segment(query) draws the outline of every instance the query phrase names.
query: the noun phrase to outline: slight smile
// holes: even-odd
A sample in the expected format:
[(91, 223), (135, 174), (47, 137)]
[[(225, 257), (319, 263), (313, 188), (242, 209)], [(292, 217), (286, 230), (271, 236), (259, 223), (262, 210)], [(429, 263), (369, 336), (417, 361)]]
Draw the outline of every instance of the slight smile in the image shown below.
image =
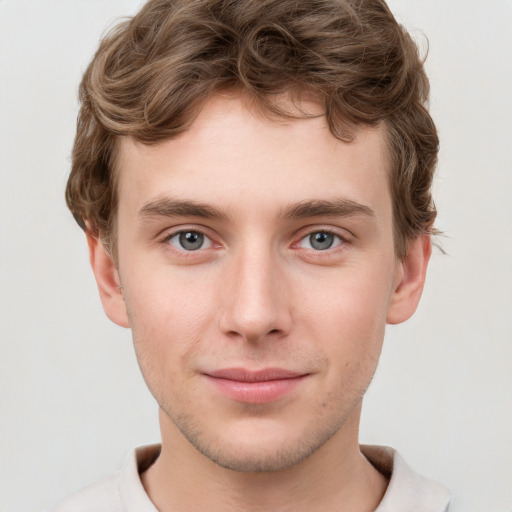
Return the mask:
[(214, 371), (202, 374), (222, 393), (230, 398), (240, 402), (255, 404), (262, 404), (275, 401), (287, 395), (301, 383), (306, 378), (311, 374), (307, 373), (303, 374), (279, 368), (270, 368), (254, 371), (242, 368), (228, 368)]

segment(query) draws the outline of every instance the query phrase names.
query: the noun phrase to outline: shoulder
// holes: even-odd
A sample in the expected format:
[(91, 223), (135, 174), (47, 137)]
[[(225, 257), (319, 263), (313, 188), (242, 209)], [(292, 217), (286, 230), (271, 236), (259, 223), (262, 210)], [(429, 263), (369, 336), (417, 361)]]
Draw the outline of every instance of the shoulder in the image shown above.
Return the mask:
[(449, 508), (451, 499), (449, 491), (440, 483), (415, 473), (395, 450), (388, 447), (372, 446), (361, 446), (361, 451), (373, 466), (389, 479), (388, 488), (376, 512), (407, 512), (413, 510), (417, 512), (455, 512), (455, 509)]
[(64, 500), (46, 512), (158, 512), (146, 493), (139, 475), (154, 462), (160, 453), (160, 445), (151, 445), (137, 448), (130, 452), (121, 471), (79, 491)]
[(83, 489), (75, 493), (62, 501), (54, 508), (47, 512), (124, 512), (120, 493), (119, 480), (119, 474), (115, 474)]

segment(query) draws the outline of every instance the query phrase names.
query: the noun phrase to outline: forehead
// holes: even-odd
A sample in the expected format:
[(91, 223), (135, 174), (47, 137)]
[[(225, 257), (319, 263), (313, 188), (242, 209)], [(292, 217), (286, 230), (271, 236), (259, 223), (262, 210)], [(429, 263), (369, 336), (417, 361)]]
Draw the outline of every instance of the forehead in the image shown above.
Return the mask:
[(389, 160), (384, 127), (356, 129), (354, 141), (342, 142), (331, 134), (317, 103), (309, 102), (301, 103), (301, 109), (316, 117), (296, 119), (270, 119), (254, 109), (241, 96), (227, 95), (210, 99), (188, 131), (178, 137), (148, 147), (129, 138), (121, 138), (118, 164), (120, 209), (126, 201), (133, 208), (141, 208), (146, 201), (165, 195), (222, 204), (227, 209), (261, 208), (265, 211), (306, 200), (318, 200), (343, 197), (380, 209), (389, 209), (388, 164)]

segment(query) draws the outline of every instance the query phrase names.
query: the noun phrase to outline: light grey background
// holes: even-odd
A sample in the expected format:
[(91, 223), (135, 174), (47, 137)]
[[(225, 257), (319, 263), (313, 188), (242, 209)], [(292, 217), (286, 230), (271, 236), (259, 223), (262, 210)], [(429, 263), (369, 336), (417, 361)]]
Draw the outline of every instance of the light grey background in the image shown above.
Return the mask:
[[(65, 208), (63, 197), (77, 110), (76, 91), (79, 80), (104, 28), (118, 16), (133, 13), (141, 3), (135, 0), (0, 0), (0, 387), (0, 512), (40, 511), (72, 491), (117, 469), (130, 447), (158, 440), (157, 409), (139, 374), (131, 346), (130, 333), (111, 324), (103, 314), (89, 267), (84, 237)], [(436, 191), (440, 227), (450, 236), (441, 242), (450, 255), (434, 254), (422, 303), (416, 316), (404, 326), (389, 328), (382, 360), (366, 401), (361, 431), (361, 441), (396, 446), (415, 469), (448, 485), (469, 511), (503, 512), (512, 510), (512, 173), (512, 0), (390, 0), (391, 9), (425, 46), (424, 32), (431, 42), (428, 66), (432, 87), (432, 111), (440, 131), (442, 147)]]

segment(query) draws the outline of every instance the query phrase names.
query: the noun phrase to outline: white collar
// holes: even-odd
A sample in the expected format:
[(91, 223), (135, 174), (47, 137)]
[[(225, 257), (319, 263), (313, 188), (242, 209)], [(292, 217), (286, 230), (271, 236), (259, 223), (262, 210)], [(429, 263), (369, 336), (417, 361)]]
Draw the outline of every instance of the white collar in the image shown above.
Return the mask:
[(450, 501), (450, 493), (445, 487), (438, 483), (414, 472), (406, 463), (396, 450), (388, 447), (380, 446), (361, 445), (361, 451), (374, 467), (390, 479), (385, 495), (375, 512), (447, 512)]
[[(417, 474), (410, 468), (396, 451), (388, 447), (361, 445), (361, 451), (374, 467), (390, 479), (388, 487), (382, 500), (375, 512), (447, 512), (450, 500), (450, 495), (447, 489), (440, 484)], [(160, 452), (161, 445), (149, 445), (132, 450), (129, 454), (120, 476), (120, 493), (123, 504), (127, 512), (158, 512), (146, 493), (140, 479), (140, 473), (149, 467), (156, 459)]]

